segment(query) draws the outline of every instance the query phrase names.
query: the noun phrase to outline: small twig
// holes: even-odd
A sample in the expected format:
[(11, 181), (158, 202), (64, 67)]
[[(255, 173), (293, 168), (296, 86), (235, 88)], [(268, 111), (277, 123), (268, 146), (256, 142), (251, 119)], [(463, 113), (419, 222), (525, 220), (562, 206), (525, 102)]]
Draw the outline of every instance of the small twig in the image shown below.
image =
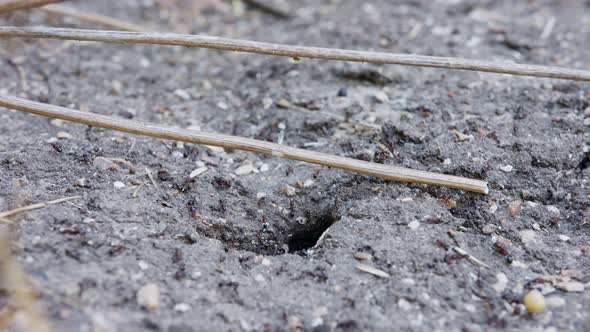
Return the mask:
[(156, 44), (206, 48), (299, 58), (313, 58), (318, 59), (387, 64), (394, 64), (487, 72), (538, 77), (566, 79), (582, 81), (590, 81), (590, 71), (565, 68), (502, 62), (492, 62), (480, 60), (407, 54), (400, 54), (347, 50), (340, 49), (298, 46), (198, 35), (150, 33), (93, 30), (36, 27), (0, 27), (0, 37), (46, 38), (53, 39), (122, 43)]
[(421, 183), (460, 189), (484, 194), (488, 193), (487, 182), (478, 180), (387, 165), (369, 162), (290, 147), (269, 142), (234, 136), (214, 133), (209, 133), (123, 119), (117, 119), (107, 116), (32, 101), (15, 97), (0, 96), (0, 106), (21, 111), (83, 124), (152, 137), (198, 144), (218, 146), (226, 148), (249, 151), (271, 156), (284, 158), (322, 165), (396, 181)]
[(158, 186), (154, 178), (152, 172), (148, 169), (150, 168), (145, 167), (146, 173), (148, 177), (156, 189), (157, 187), (158, 189)]
[(256, 0), (243, 0), (243, 2), (254, 8), (256, 8), (262, 11), (281, 19), (289, 19), (290, 15), (286, 12), (282, 10), (268, 4), (262, 1)]
[(58, 199), (50, 201), (39, 203), (34, 204), (18, 208), (3, 212), (0, 213), (0, 219), (4, 219), (10, 216), (20, 213), (36, 209), (44, 208), (44, 207), (61, 203), (80, 198), (80, 196), (73, 196), (75, 197), (70, 197)]
[(557, 19), (553, 16), (551, 16), (548, 20), (544, 27), (544, 28), (540, 36), (541, 39), (547, 39), (551, 34), (554, 28), (557, 21)]
[(371, 266), (362, 263), (358, 263), (356, 266), (357, 269), (364, 272), (383, 278), (388, 278), (391, 276), (386, 272)]
[(0, 14), (6, 13), (12, 11), (39, 7), (54, 3), (62, 2), (65, 0), (0, 0)]
[(458, 254), (464, 257), (472, 263), (476, 265), (482, 266), (486, 268), (490, 269), (490, 266), (486, 264), (477, 258), (473, 256), (460, 247), (454, 246), (451, 248)]
[(59, 15), (72, 17), (81, 21), (91, 23), (118, 30), (135, 31), (149, 31), (146, 28), (136, 24), (126, 22), (106, 16), (89, 12), (83, 12), (70, 7), (58, 4), (50, 5), (39, 8), (42, 10), (49, 13)]

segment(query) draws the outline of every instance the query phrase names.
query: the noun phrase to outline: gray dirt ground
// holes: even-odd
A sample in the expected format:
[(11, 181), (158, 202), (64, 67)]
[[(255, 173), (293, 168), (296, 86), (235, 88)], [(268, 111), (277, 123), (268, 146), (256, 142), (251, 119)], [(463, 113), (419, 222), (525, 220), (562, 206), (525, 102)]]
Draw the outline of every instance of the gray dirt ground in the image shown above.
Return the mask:
[[(20, 215), (14, 227), (14, 252), (40, 294), (39, 299), (56, 331), (297, 331), (407, 330), (412, 331), (587, 331), (590, 327), (590, 226), (589, 84), (492, 74), (282, 58), (177, 47), (84, 43), (42, 40), (0, 40), (0, 93), (116, 116), (257, 138), (351, 157), (487, 180), (492, 192), (487, 196), (448, 189), (389, 182), (336, 170), (236, 151), (226, 151), (135, 136), (47, 119), (4, 109), (0, 111), (0, 209), (81, 194), (82, 199)], [(166, 31), (187, 32), (295, 44), (524, 62), (588, 69), (590, 61), (590, 3), (582, 1), (372, 1), (338, 0), (274, 2), (294, 16), (288, 21), (249, 7), (238, 16), (228, 1), (200, 1), (202, 8), (189, 8), (189, 1), (127, 1), (71, 3), (76, 6)], [(91, 26), (33, 10), (0, 17), (1, 25)], [(521, 298), (530, 287), (545, 291), (548, 310), (535, 316), (522, 313)], [(151, 281), (161, 289), (160, 308), (150, 313), (136, 303), (136, 291)], [(357, 270), (354, 252), (372, 254), (369, 264), (392, 275), (388, 280)], [(97, 157), (125, 159), (116, 170), (100, 170), (94, 165)], [(489, 266), (489, 270), (473, 264), (450, 248), (456, 244)], [(342, 121), (342, 117), (377, 125), (377, 129), (360, 128)], [(253, 164), (255, 173), (235, 176), (235, 169), (246, 164)], [(282, 99), (318, 112), (278, 107)], [(546, 38), (540, 37), (550, 18), (555, 18), (554, 28)], [(189, 174), (201, 166), (209, 171), (191, 180)], [(305, 182), (290, 198), (282, 190)], [(145, 173), (152, 171), (156, 187)], [(64, 131), (72, 137), (56, 139)], [(407, 227), (418, 220), (419, 228)]]

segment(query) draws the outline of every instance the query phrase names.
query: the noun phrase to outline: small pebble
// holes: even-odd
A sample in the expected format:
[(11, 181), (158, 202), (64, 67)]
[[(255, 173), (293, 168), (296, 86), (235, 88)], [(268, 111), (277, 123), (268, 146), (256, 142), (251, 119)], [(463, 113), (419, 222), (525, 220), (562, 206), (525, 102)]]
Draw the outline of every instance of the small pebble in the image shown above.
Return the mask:
[(389, 97), (387, 95), (384, 91), (378, 91), (374, 93), (373, 96), (375, 100), (376, 101), (380, 103), (386, 103), (389, 101)]
[(533, 229), (537, 231), (540, 231), (541, 229), (540, 225), (538, 223), (534, 223), (532, 226)]
[(526, 244), (536, 239), (536, 233), (532, 230), (523, 230), (525, 231), (520, 231), (520, 233), (521, 241)]
[(266, 193), (262, 192), (258, 192), (256, 195), (257, 199), (259, 200), (265, 197), (266, 197)]
[(566, 292), (583, 292), (585, 288), (584, 284), (578, 281), (563, 281), (555, 283), (555, 287)]
[(528, 311), (533, 314), (539, 313), (545, 311), (545, 301), (544, 297), (542, 293), (535, 289), (530, 291), (524, 296), (523, 303)]
[(513, 166), (509, 165), (503, 165), (505, 166), (501, 166), (500, 169), (501, 170), (504, 172), (508, 173), (512, 171), (513, 171)]
[(500, 294), (501, 293), (505, 290), (508, 282), (508, 279), (504, 273), (500, 272), (496, 274), (497, 283), (496, 281), (496, 283), (492, 285), (492, 287), (496, 292)]
[(508, 209), (510, 216), (514, 218), (517, 215), (521, 212), (522, 208), (522, 201), (520, 200), (516, 200), (511, 202), (508, 204)]
[(303, 188), (310, 188), (316, 183), (312, 180), (309, 179), (303, 182)]
[(409, 203), (414, 202), (413, 198), (409, 197), (403, 197), (405, 198), (401, 198), (400, 201), (401, 202), (405, 203)]
[(227, 103), (223, 102), (225, 101), (221, 101), (216, 104), (218, 108), (219, 108), (223, 110), (227, 110), (229, 108), (227, 104)]
[(137, 303), (142, 307), (150, 311), (157, 309), (159, 305), (160, 295), (160, 291), (158, 285), (154, 283), (148, 283), (139, 289), (136, 295)]
[(141, 270), (145, 270), (148, 269), (149, 265), (149, 264), (142, 260), (141, 259), (138, 263), (138, 265)]
[(404, 311), (408, 311), (412, 309), (412, 307), (410, 303), (405, 299), (404, 298), (400, 298), (398, 301), (398, 305), (401, 310)]
[(72, 135), (66, 132), (62, 131), (58, 132), (56, 136), (57, 136), (58, 139), (71, 139), (72, 137)]
[(494, 203), (490, 205), (489, 210), (490, 213), (493, 214), (497, 211), (498, 207), (498, 205)]
[(251, 164), (246, 164), (237, 168), (234, 172), (237, 175), (246, 175), (251, 173), (255, 170), (253, 165)]
[(341, 87), (338, 91), (337, 96), (340, 97), (344, 97), (348, 96), (348, 91), (346, 87)]
[(60, 119), (52, 119), (50, 122), (50, 124), (56, 127), (62, 127), (64, 123), (64, 121)]
[(561, 241), (562, 241), (566, 242), (570, 240), (570, 237), (569, 237), (565, 235), (561, 234), (559, 235), (558, 236)]
[(265, 163), (261, 165), (260, 168), (260, 172), (265, 172), (269, 171), (269, 165)]
[(88, 186), (88, 182), (86, 178), (80, 178), (76, 180), (75, 185), (75, 186), (80, 187), (86, 187)]
[(556, 207), (551, 205), (546, 207), (547, 211), (548, 211), (555, 214), (559, 215), (560, 214), (560, 210)]
[(106, 158), (102, 157), (96, 157), (93, 162), (93, 166), (99, 170), (100, 171), (114, 170), (118, 170), (119, 168), (120, 167), (113, 162)]
[(123, 85), (120, 81), (114, 80), (111, 84), (111, 91), (116, 94), (119, 95), (121, 94), (123, 89)]
[(496, 225), (491, 224), (487, 224), (483, 226), (481, 230), (483, 234), (488, 235), (494, 233), (497, 227)]
[(175, 89), (177, 90), (174, 90), (173, 94), (182, 99), (186, 101), (190, 100), (191, 98), (190, 94), (184, 90), (180, 89)]
[(189, 304), (183, 303), (179, 303), (174, 306), (174, 310), (178, 312), (186, 312), (190, 310), (191, 308)]
[(408, 227), (412, 230), (417, 230), (420, 226), (420, 222), (416, 220), (413, 221), (408, 224)]
[(288, 197), (292, 197), (296, 195), (296, 188), (293, 187), (289, 185), (288, 185), (284, 187), (282, 191)]
[(565, 305), (565, 301), (563, 298), (555, 296), (550, 296), (552, 297), (548, 297), (545, 301), (545, 304), (549, 307), (560, 307), (564, 305)]
[(194, 178), (203, 174), (207, 172), (208, 170), (209, 169), (205, 166), (201, 167), (200, 167), (192, 171), (189, 176), (190, 178)]
[(373, 257), (371, 254), (362, 252), (357, 252), (353, 254), (353, 256), (355, 259), (363, 261), (364, 260), (372, 260), (372, 256)]
[(116, 188), (120, 189), (125, 187), (126, 186), (123, 182), (119, 181), (115, 181), (113, 184), (115, 188)]
[(266, 97), (262, 99), (263, 108), (264, 110), (268, 110), (273, 104), (273, 100), (271, 98), (267, 97)]

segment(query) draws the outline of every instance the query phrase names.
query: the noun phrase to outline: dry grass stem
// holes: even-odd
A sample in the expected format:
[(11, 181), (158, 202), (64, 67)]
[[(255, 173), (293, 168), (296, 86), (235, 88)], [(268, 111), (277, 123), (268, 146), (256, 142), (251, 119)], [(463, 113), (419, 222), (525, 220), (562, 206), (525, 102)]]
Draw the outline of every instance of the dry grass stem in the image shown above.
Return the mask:
[(107, 116), (36, 102), (15, 97), (0, 96), (0, 106), (21, 111), (83, 124), (152, 137), (198, 144), (218, 146), (231, 149), (243, 150), (271, 156), (290, 159), (327, 166), (395, 181), (419, 183), (460, 189), (468, 191), (486, 194), (488, 193), (487, 182), (478, 180), (381, 164), (374, 163), (317, 152), (285, 146), (274, 143), (235, 136), (213, 133), (208, 133), (123, 119), (118, 119)]
[(43, 312), (36, 302), (36, 293), (32, 290), (27, 282), (27, 275), (21, 270), (11, 254), (8, 237), (4, 234), (0, 234), (0, 278), (8, 294), (9, 304), (15, 311), (22, 310), (26, 315), (26, 331), (43, 332), (47, 332), (52, 331)]
[(0, 0), (0, 14), (6, 13), (11, 11), (41, 7), (50, 4), (54, 3), (63, 2), (63, 0)]
[(50, 201), (39, 203), (34, 204), (18, 208), (3, 212), (0, 212), (0, 220), (6, 219), (6, 218), (20, 213), (25, 212), (32, 210), (43, 208), (50, 205), (54, 205), (80, 198), (80, 196), (75, 196), (73, 197), (62, 198)]
[(581, 81), (590, 81), (590, 71), (565, 68), (503, 62), (494, 62), (479, 60), (445, 57), (347, 50), (340, 49), (298, 46), (198, 35), (151, 33), (73, 29), (37, 27), (0, 27), (0, 37), (7, 38), (19, 37), (26, 38), (41, 38), (103, 42), (153, 44), (170, 45), (207, 48), (297, 58), (307, 58), (385, 64), (394, 64), (487, 72), (526, 76), (565, 79)]
[(40, 9), (48, 13), (64, 16), (68, 16), (84, 22), (95, 24), (102, 26), (119, 30), (134, 31), (148, 31), (149, 29), (136, 24), (126, 22), (106, 16), (89, 12), (85, 12), (66, 6), (58, 4), (44, 6)]
[(391, 276), (386, 272), (366, 264), (358, 263), (356, 266), (357, 269), (364, 272), (374, 275), (381, 278), (388, 278)]
[(472, 263), (476, 265), (477, 265), (490, 269), (490, 266), (486, 264), (477, 258), (473, 256), (460, 247), (454, 246), (451, 248), (458, 254), (464, 257)]

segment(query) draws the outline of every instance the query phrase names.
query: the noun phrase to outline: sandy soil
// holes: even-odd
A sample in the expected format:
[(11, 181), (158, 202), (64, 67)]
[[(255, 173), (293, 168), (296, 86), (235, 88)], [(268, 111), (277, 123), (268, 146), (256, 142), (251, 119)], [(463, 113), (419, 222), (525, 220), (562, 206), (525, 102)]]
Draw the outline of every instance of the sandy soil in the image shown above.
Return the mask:
[[(0, 211), (28, 203), (78, 195), (83, 198), (21, 215), (13, 225), (15, 254), (39, 293), (39, 299), (56, 331), (383, 331), (395, 329), (413, 331), (587, 331), (590, 327), (590, 225), (589, 84), (481, 73), (280, 58), (178, 47), (104, 44), (39, 40), (0, 40), (0, 93), (116, 116), (267, 140), (366, 160), (488, 180), (492, 191), (487, 196), (443, 188), (395, 183), (327, 168), (251, 154), (151, 139), (47, 119), (4, 109), (0, 111)], [(226, 2), (201, 1), (202, 6), (189, 7), (189, 1), (129, 1), (105, 2), (74, 2), (70, 5), (144, 25), (154, 30), (205, 34), (293, 44), (461, 57), (585, 68), (590, 62), (590, 3), (579, 1), (372, 1), (337, 0), (273, 2), (293, 16), (287, 20), (247, 6), (242, 14)], [(0, 17), (0, 25), (95, 26), (33, 10)], [(548, 308), (541, 314), (529, 315), (521, 304), (523, 295), (533, 287), (544, 292)], [(149, 282), (157, 285), (161, 294), (157, 310), (147, 311), (137, 303), (137, 291)], [(382, 278), (357, 269), (359, 263), (385, 271), (390, 278)], [(452, 248), (461, 248), (488, 266), (477, 265)], [(366, 130), (341, 119), (371, 123), (377, 128)], [(552, 18), (555, 28), (543, 34)], [(299, 108), (283, 108), (284, 100)], [(287, 185), (296, 190), (286, 196)]]

